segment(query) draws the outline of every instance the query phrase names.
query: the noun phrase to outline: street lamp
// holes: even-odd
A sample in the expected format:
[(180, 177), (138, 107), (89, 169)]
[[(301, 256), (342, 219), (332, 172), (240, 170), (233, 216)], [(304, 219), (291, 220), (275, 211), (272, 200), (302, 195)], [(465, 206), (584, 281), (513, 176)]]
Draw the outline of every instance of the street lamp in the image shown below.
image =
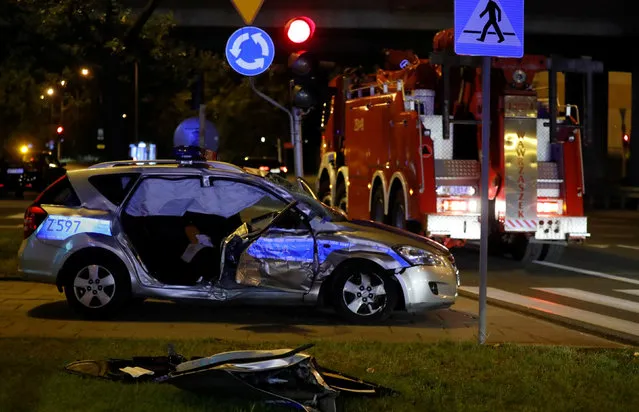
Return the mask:
[(265, 137), (261, 137), (261, 139), (260, 139), (262, 143), (265, 143), (266, 139)]
[(66, 84), (66, 81), (65, 80), (61, 80), (60, 83), (60, 84), (63, 88)]
[(125, 113), (123, 113), (122, 116), (123, 119), (126, 119), (127, 118), (127, 114)]
[(46, 92), (47, 94), (47, 95), (51, 96), (55, 94), (55, 90), (52, 88), (48, 88)]
[(90, 72), (88, 68), (82, 68), (80, 71), (81, 75), (85, 77), (89, 76)]

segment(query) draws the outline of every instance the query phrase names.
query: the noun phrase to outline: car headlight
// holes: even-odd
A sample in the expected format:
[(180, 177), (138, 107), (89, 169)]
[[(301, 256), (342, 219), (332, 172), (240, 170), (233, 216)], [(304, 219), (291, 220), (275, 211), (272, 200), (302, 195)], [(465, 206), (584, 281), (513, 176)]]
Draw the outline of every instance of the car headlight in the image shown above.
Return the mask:
[(403, 246), (395, 248), (397, 252), (412, 265), (420, 265), (439, 266), (443, 264), (443, 261), (439, 257), (428, 251), (411, 246)]

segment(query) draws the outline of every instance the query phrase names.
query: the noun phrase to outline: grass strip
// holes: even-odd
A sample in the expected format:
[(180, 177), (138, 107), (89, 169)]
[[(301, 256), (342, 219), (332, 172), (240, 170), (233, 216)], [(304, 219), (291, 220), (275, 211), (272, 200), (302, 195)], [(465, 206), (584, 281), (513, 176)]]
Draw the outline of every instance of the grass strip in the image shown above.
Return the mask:
[[(639, 404), (639, 355), (635, 349), (586, 349), (561, 347), (504, 345), (480, 346), (470, 343), (443, 342), (434, 344), (344, 343), (321, 341), (307, 352), (314, 355), (322, 365), (390, 387), (401, 392), (400, 397), (373, 399), (347, 399), (341, 410), (357, 412), (447, 410), (472, 411), (533, 410), (556, 411), (579, 410), (583, 411), (632, 410)], [(130, 410), (155, 412), (174, 411), (251, 411), (270, 410), (263, 405), (195, 395), (167, 385), (151, 384), (127, 384), (85, 379), (67, 374), (62, 369), (66, 363), (82, 359), (127, 358), (137, 355), (165, 355), (167, 341), (155, 340), (4, 338), (0, 343), (0, 410), (16, 412), (27, 411), (101, 411)], [(186, 356), (205, 356), (229, 350), (296, 347), (296, 344), (276, 343), (248, 344), (215, 339), (179, 341), (175, 350)]]

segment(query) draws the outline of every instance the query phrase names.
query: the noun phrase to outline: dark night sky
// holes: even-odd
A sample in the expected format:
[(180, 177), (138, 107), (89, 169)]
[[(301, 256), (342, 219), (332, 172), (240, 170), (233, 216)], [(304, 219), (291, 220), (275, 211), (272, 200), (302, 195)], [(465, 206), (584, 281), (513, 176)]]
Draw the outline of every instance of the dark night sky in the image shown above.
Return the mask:
[[(432, 49), (432, 40), (435, 32), (421, 31), (358, 30), (338, 29), (324, 30), (318, 28), (309, 47), (320, 54), (323, 59), (336, 61), (344, 65), (370, 65), (380, 62), (382, 48), (411, 49), (425, 59)], [(558, 54), (568, 57), (590, 56), (594, 59), (603, 61), (607, 69), (613, 71), (630, 71), (631, 59), (619, 52), (620, 46), (628, 43), (630, 39), (597, 37), (565, 36), (560, 38), (556, 36), (528, 35), (525, 40), (525, 53), (530, 54)], [(222, 54), (228, 36), (233, 32), (234, 28), (182, 28), (178, 30), (179, 36), (198, 46)], [(281, 46), (288, 44), (281, 30), (267, 30), (274, 40), (278, 49), (276, 53), (276, 62), (284, 63), (288, 55), (293, 49)]]

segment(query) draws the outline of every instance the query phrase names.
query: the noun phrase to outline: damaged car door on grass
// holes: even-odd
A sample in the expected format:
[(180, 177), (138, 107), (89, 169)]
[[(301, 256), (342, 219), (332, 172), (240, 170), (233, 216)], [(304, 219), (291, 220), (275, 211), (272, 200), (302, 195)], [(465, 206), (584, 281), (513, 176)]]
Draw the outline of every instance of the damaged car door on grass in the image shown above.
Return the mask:
[(127, 383), (147, 382), (169, 384), (181, 389), (207, 396), (230, 399), (240, 399), (275, 404), (309, 412), (335, 412), (337, 408), (336, 399), (340, 394), (363, 397), (394, 396), (399, 395), (393, 390), (320, 366), (312, 356), (303, 352), (314, 345), (308, 344), (295, 349), (259, 350), (226, 352), (207, 357), (195, 357), (189, 360), (176, 353), (170, 344), (168, 356), (141, 356), (130, 359), (89, 360), (72, 362), (65, 367), (66, 372), (84, 377), (91, 377)]

